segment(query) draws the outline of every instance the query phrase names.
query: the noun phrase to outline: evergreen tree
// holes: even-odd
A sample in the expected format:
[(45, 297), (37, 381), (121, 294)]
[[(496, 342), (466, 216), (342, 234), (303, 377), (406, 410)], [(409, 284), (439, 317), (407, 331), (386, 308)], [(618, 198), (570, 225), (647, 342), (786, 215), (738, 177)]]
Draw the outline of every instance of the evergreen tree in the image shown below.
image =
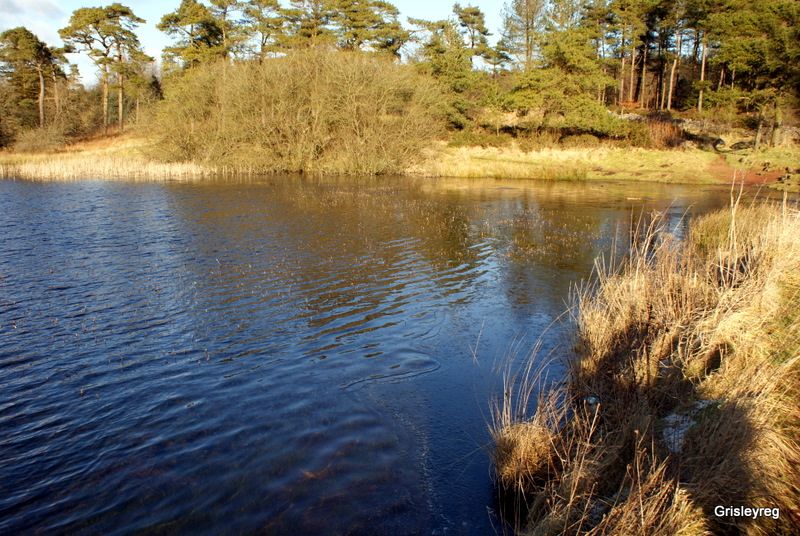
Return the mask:
[(508, 46), (505, 40), (501, 38), (494, 47), (489, 47), (484, 56), (484, 60), (491, 68), (492, 72), (496, 77), (497, 73), (513, 62), (513, 59)]
[[(614, 0), (610, 7), (616, 21), (619, 32), (619, 53), (620, 59), (619, 82), (619, 102), (633, 102), (635, 95), (635, 80), (637, 61), (643, 62), (642, 54), (636, 54), (642, 43), (642, 36), (646, 30), (645, 17), (646, 5), (644, 0)], [(626, 51), (630, 51), (630, 56), (626, 56)]]
[(38, 122), (40, 128), (45, 126), (45, 93), (46, 77), (51, 73), (55, 73), (59, 60), (63, 61), (63, 54), (60, 58), (57, 54), (34, 34), (24, 27), (18, 27), (6, 31), (0, 34), (0, 60), (8, 66), (18, 82), (18, 87), (25, 87), (21, 83), (27, 71), (35, 74), (38, 84), (37, 94)]
[(525, 70), (533, 69), (536, 53), (538, 35), (541, 29), (542, 15), (546, 5), (545, 0), (511, 0), (505, 7), (504, 18), (504, 32), (503, 36), (508, 49), (522, 65)]
[(399, 19), (399, 10), (391, 3), (381, 0), (373, 0), (372, 3), (374, 11), (381, 22), (375, 27), (372, 47), (380, 51), (388, 52), (398, 58), (400, 57), (400, 50), (405, 43), (409, 41), (410, 37), (410, 33), (401, 26)]
[(466, 39), (468, 47), (474, 56), (490, 56), (488, 41), (487, 37), (491, 35), (486, 25), (484, 13), (477, 7), (471, 6), (462, 7), (457, 2), (453, 8), (454, 13), (458, 19), (458, 23)]
[(336, 27), (337, 38), (339, 47), (344, 50), (360, 50), (366, 48), (377, 50), (383, 50), (399, 57), (399, 49), (408, 39), (408, 33), (403, 29), (398, 20), (399, 12), (395, 6), (387, 2), (376, 0), (336, 0), (334, 4), (334, 13), (332, 20)]
[(255, 41), (258, 47), (257, 53), (259, 61), (263, 61), (270, 53), (282, 49), (286, 41), (286, 29), (287, 19), (284, 11), (277, 0), (248, 0), (243, 4), (244, 24), (244, 30), (247, 37)]
[(418, 19), (409, 19), (410, 23), (418, 28), (416, 32), (416, 40), (422, 44), (420, 67), (444, 84), (449, 93), (449, 106), (446, 112), (451, 125), (457, 128), (465, 128), (470, 120), (468, 111), (470, 104), (465, 95), (473, 85), (474, 79), (471, 60), (471, 52), (466, 46), (456, 24), (451, 20), (429, 21)]
[(225, 58), (235, 54), (239, 45), (247, 36), (243, 30), (243, 20), (235, 18), (237, 15), (242, 16), (240, 11), (243, 6), (241, 0), (209, 0), (210, 4), (209, 11), (214, 18), (221, 33), (222, 41), (221, 45), (222, 49), (221, 54)]
[(118, 96), (118, 121), (121, 129), (123, 122), (123, 107), (125, 62), (131, 60), (139, 61), (146, 58), (141, 50), (141, 46), (134, 30), (137, 26), (145, 21), (135, 15), (130, 8), (117, 2), (106, 7), (96, 8), (81, 8), (72, 13), (69, 25), (58, 31), (63, 40), (71, 46), (75, 46), (85, 50), (101, 71), (103, 118), (104, 129), (107, 130), (109, 122), (108, 109), (110, 74), (114, 70), (117, 74)]
[(165, 48), (164, 54), (166, 63), (178, 60), (187, 67), (225, 57), (227, 53), (224, 32), (218, 20), (207, 7), (196, 0), (182, 0), (178, 8), (174, 11), (163, 16), (157, 28), (172, 37), (177, 38), (177, 42), (172, 46)]
[(290, 0), (291, 9), (284, 10), (291, 30), (287, 44), (294, 48), (307, 48), (333, 44), (335, 40), (335, 36), (331, 28), (331, 22), (335, 15), (333, 4), (334, 0)]
[(512, 94), (512, 102), (517, 110), (524, 113), (536, 111), (542, 115), (542, 127), (589, 131), (599, 134), (609, 134), (615, 126), (602, 104), (601, 93), (612, 83), (612, 79), (605, 74), (594, 43), (598, 33), (591, 21), (580, 17), (580, 11), (571, 0), (552, 3), (548, 11), (545, 31), (541, 38), (539, 68), (521, 73)]

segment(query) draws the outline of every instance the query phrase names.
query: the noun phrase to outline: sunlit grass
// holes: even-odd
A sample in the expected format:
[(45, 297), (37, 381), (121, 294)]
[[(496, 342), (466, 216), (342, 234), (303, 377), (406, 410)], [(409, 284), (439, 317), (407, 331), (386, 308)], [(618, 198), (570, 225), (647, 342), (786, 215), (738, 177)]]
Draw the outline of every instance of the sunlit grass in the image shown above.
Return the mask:
[(193, 163), (161, 163), (148, 158), (145, 154), (149, 142), (144, 136), (134, 135), (103, 138), (76, 143), (60, 150), (49, 153), (18, 153), (6, 152), (0, 153), (0, 178), (45, 181), (66, 181), (90, 179), (117, 180), (175, 180), (184, 181), (200, 179), (218, 174), (221, 170)]
[[(654, 218), (635, 242), (631, 256), (618, 269), (599, 262), (596, 283), (579, 291), (574, 309), (580, 341), (565, 383), (541, 391), (533, 415), (524, 414), (539, 379), (529, 362), (523, 373), (511, 378), (494, 413), (495, 463), (500, 486), (515, 499), (509, 515), (523, 532), (534, 534), (701, 534), (732, 531), (750, 534), (791, 533), (798, 522), (796, 507), (800, 502), (800, 320), (800, 212), (789, 206), (736, 206), (729, 211), (712, 214), (696, 220), (686, 243), (670, 237), (661, 218)], [(716, 504), (780, 508), (780, 518), (721, 518), (713, 515)]]
[(580, 180), (633, 180), (669, 183), (712, 184), (721, 182), (709, 170), (717, 156), (713, 153), (695, 150), (652, 150), (648, 149), (600, 147), (590, 148), (547, 148), (530, 152), (524, 152), (513, 146), (508, 148), (478, 147), (450, 147), (440, 146), (429, 151), (423, 163), (409, 170), (413, 174), (435, 177), (521, 179)]

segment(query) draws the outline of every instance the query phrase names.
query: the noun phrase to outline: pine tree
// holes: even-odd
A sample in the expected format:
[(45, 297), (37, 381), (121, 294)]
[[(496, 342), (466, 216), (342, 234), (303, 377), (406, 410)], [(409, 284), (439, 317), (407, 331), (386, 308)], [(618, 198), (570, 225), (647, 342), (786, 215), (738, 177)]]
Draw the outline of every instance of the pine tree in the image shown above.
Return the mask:
[(533, 69), (536, 53), (538, 35), (541, 29), (542, 17), (545, 7), (545, 0), (512, 0), (505, 6), (504, 21), (504, 39), (509, 51), (514, 55), (525, 70)]
[(512, 94), (512, 102), (518, 111), (525, 113), (536, 110), (542, 116), (542, 127), (589, 131), (599, 134), (608, 134), (614, 125), (597, 95), (612, 83), (612, 79), (605, 74), (594, 43), (597, 37), (597, 30), (592, 21), (581, 16), (581, 12), (571, 0), (552, 3), (548, 10), (545, 31), (540, 38), (540, 64), (538, 68), (521, 73)]
[(106, 7), (98, 8), (80, 8), (73, 12), (69, 25), (58, 31), (63, 40), (71, 46), (75, 46), (85, 50), (101, 71), (103, 118), (103, 125), (106, 132), (109, 124), (108, 109), (110, 75), (113, 70), (117, 75), (118, 105), (118, 118), (119, 128), (123, 127), (124, 63), (130, 59), (141, 60), (145, 58), (134, 30), (137, 26), (145, 21), (135, 15), (130, 8), (117, 2)]
[(243, 6), (241, 0), (210, 0), (209, 12), (214, 17), (222, 35), (222, 56), (226, 58), (236, 53), (238, 47), (246, 37), (243, 28), (242, 20), (235, 17), (242, 15), (240, 11)]
[(486, 26), (485, 17), (484, 13), (477, 7), (471, 6), (462, 7), (457, 2), (452, 9), (458, 20), (459, 25), (463, 32), (469, 48), (473, 56), (481, 56), (485, 57), (490, 54), (488, 42), (488, 38), (491, 34)]
[(38, 83), (37, 97), (38, 119), (39, 128), (45, 126), (45, 105), (46, 77), (56, 69), (60, 59), (57, 54), (34, 34), (24, 27), (18, 27), (6, 31), (0, 34), (0, 61), (8, 65), (12, 71), (16, 73), (18, 77), (24, 76), (26, 70), (35, 73)]
[(468, 112), (469, 102), (463, 96), (472, 87), (474, 80), (470, 50), (466, 47), (463, 38), (454, 22), (449, 20), (429, 21), (418, 19), (409, 19), (410, 23), (418, 28), (415, 39), (422, 44), (420, 67), (425, 71), (442, 82), (449, 92), (449, 103), (447, 115), (451, 125), (457, 128), (465, 128), (470, 121)]
[(333, 44), (335, 36), (331, 28), (331, 23), (335, 13), (333, 9), (333, 0), (290, 0), (291, 8), (284, 11), (292, 31), (286, 43), (293, 48), (308, 48)]
[(400, 48), (408, 39), (408, 32), (403, 29), (398, 20), (399, 12), (395, 6), (387, 2), (375, 0), (336, 0), (333, 5), (334, 13), (332, 20), (336, 29), (337, 39), (339, 47), (344, 50), (362, 50), (366, 48), (374, 50), (384, 50), (398, 57)]
[(244, 24), (244, 31), (248, 39), (255, 40), (258, 47), (257, 55), (261, 62), (271, 53), (282, 49), (286, 41), (286, 29), (287, 19), (283, 10), (277, 0), (248, 0), (243, 4)]
[(164, 49), (165, 62), (180, 61), (185, 68), (224, 57), (227, 52), (225, 45), (224, 33), (217, 19), (207, 7), (196, 0), (182, 0), (178, 9), (163, 16), (157, 28), (173, 38), (177, 38), (177, 43)]
[[(620, 35), (619, 48), (620, 59), (619, 102), (633, 102), (635, 94), (635, 78), (637, 63), (637, 51), (642, 44), (642, 36), (646, 30), (645, 17), (645, 0), (614, 0), (610, 6), (616, 20)], [(626, 49), (630, 51), (628, 70), (626, 72)], [(643, 62), (643, 54), (638, 54), (638, 61)]]

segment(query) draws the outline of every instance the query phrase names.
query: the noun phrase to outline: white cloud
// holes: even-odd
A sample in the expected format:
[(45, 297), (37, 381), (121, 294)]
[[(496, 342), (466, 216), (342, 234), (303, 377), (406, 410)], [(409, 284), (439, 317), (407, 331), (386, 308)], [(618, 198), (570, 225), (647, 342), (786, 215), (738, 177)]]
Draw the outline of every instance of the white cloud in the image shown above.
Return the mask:
[(66, 19), (66, 13), (50, 0), (0, 0), (0, 11), (3, 15), (0, 25), (0, 31), (20, 26), (25, 26), (45, 41), (54, 45), (60, 43), (60, 39), (58, 35), (57, 30)]
[(59, 19), (64, 16), (64, 11), (51, 0), (0, 0), (0, 13), (16, 17), (36, 16), (54, 19)]

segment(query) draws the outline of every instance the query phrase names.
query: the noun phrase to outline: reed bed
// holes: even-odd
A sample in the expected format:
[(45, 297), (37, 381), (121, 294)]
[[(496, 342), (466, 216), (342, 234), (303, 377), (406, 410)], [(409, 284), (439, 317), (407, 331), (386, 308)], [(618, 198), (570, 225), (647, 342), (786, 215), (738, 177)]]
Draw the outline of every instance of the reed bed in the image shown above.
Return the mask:
[[(668, 234), (662, 218), (652, 218), (637, 237), (628, 258), (617, 268), (598, 262), (595, 280), (576, 291), (574, 309), (578, 330), (576, 353), (564, 382), (539, 390), (546, 364), (535, 370), (531, 359), (517, 375), (507, 375), (504, 396), (494, 405), (492, 431), (496, 444), (494, 462), (506, 517), (521, 534), (699, 535), (704, 534), (800, 534), (800, 240), (800, 212), (788, 206), (753, 205), (745, 208), (735, 201), (730, 210), (702, 217), (693, 223), (690, 238), (681, 242)], [(769, 508), (767, 515), (737, 517), (719, 507)]]
[(87, 140), (64, 146), (57, 151), (45, 152), (0, 152), (0, 179), (16, 179), (36, 181), (72, 181), (92, 179), (138, 181), (193, 181), (234, 172), (210, 165), (188, 162), (163, 163), (147, 155), (152, 149), (152, 141), (140, 131), (122, 135), (106, 136)]
[(72, 181), (90, 179), (117, 180), (145, 180), (149, 181), (156, 180), (184, 181), (197, 180), (221, 174), (222, 170), (193, 163), (159, 163), (140, 158), (104, 156), (62, 155), (57, 154), (49, 157), (25, 158), (15, 162), (0, 162), (0, 179), (20, 179), (36, 181)]

